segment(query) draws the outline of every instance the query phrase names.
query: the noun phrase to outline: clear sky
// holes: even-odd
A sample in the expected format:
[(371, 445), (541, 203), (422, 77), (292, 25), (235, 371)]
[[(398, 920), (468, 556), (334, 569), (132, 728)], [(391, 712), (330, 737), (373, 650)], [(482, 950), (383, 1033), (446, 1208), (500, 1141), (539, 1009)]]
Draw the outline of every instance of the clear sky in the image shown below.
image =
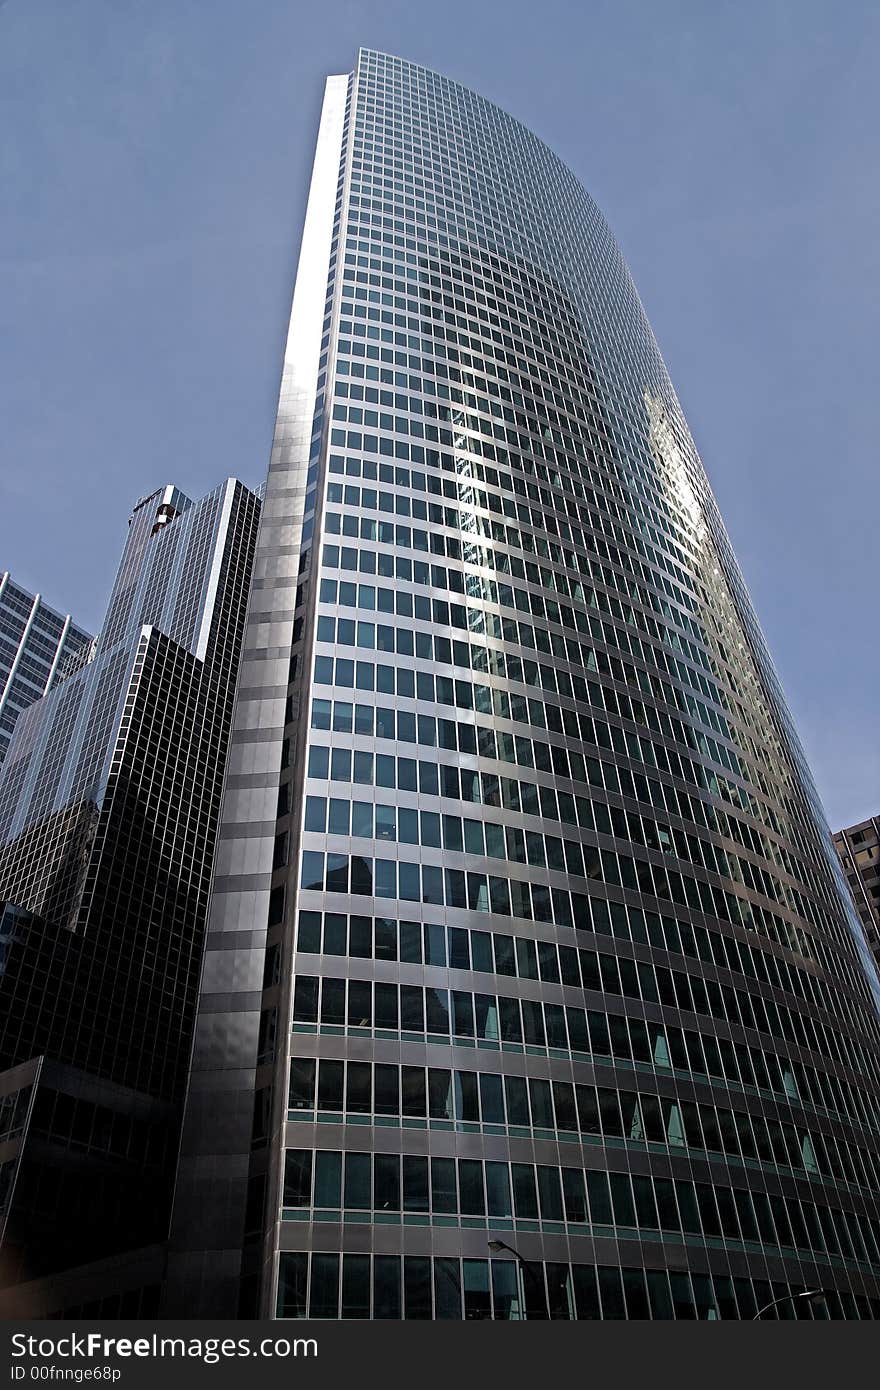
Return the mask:
[(880, 7), (858, 0), (411, 0), (0, 0), (0, 567), (92, 627), (99, 624), (134, 498), (170, 480), (197, 496), (231, 473), (254, 485), (265, 476), (285, 330), (324, 75), (351, 70), (358, 45), (381, 48), (442, 71), (499, 103), (547, 141), (580, 177), (606, 214), (632, 270), (733, 539), (834, 826), (880, 811), (877, 610), (877, 376), (880, 192), (877, 163)]

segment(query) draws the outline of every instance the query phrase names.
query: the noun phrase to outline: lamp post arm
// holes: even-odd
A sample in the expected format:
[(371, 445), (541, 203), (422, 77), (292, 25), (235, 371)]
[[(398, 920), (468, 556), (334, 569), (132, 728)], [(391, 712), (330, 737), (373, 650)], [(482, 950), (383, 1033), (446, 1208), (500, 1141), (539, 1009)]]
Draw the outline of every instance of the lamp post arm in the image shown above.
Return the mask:
[[(538, 1287), (540, 1291), (546, 1319), (550, 1320), (549, 1296), (542, 1276), (534, 1265), (523, 1257), (518, 1250), (501, 1240), (496, 1240), (490, 1243), (494, 1248), (506, 1250), (514, 1256), (522, 1270), (528, 1273), (530, 1277)], [(523, 1287), (523, 1299), (525, 1291)]]
[(768, 1303), (757, 1311), (751, 1320), (759, 1320), (763, 1315), (766, 1312), (782, 1303), (805, 1298), (811, 1300), (818, 1299), (822, 1294), (822, 1290), (810, 1290), (799, 1293), (784, 1295)]

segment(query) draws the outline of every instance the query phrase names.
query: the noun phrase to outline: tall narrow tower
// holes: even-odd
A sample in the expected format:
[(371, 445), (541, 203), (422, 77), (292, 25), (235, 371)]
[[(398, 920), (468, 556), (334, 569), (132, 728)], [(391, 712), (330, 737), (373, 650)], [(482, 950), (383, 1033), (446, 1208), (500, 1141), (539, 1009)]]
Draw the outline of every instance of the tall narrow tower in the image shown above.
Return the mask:
[(628, 271), (601, 215), (576, 178), (542, 142), (489, 102), (441, 76), (381, 53), (361, 51), (353, 75), (328, 79), (294, 298), (242, 663), (173, 1226), (168, 1313), (381, 1318), (748, 1318), (776, 1297), (821, 1288), (834, 1316), (869, 1317), (880, 1312), (877, 980), (853, 915), (816, 793), (714, 500)]
[(3, 762), (18, 715), (47, 692), (86, 651), (92, 640), (91, 636), (72, 621), (69, 614), (63, 615), (48, 606), (40, 594), (31, 594), (15, 583), (8, 570), (0, 573), (0, 767)]
[[(171, 485), (140, 499), (130, 516), (127, 540), (102, 630), (81, 665), (19, 716), (0, 778), (0, 1300), (13, 1299), (24, 1315), (57, 1314), (86, 1306), (93, 1313), (149, 1313), (159, 1284), (198, 985), (213, 858), (260, 499), (233, 478), (195, 502)], [(133, 1263), (122, 1257), (147, 1245), (154, 1249)], [(82, 1269), (104, 1260), (101, 1271)]]

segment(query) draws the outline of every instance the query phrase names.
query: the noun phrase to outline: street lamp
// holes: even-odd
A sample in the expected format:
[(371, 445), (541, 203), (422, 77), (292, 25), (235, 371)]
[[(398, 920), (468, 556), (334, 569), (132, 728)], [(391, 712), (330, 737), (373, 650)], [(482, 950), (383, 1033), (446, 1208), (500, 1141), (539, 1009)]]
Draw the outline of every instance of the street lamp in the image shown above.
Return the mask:
[[(515, 1257), (522, 1272), (527, 1272), (539, 1287), (544, 1308), (544, 1317), (550, 1321), (550, 1314), (549, 1301), (542, 1274), (513, 1247), (502, 1240), (494, 1238), (488, 1241), (488, 1247), (491, 1252), (497, 1254), (505, 1249)], [(521, 1280), (522, 1288), (523, 1313), (525, 1316), (525, 1292), (524, 1281)]]
[(795, 1294), (788, 1294), (774, 1300), (760, 1308), (754, 1316), (752, 1320), (757, 1320), (761, 1318), (765, 1312), (776, 1306), (789, 1300), (794, 1301), (798, 1299), (806, 1299), (815, 1304), (824, 1301), (824, 1295), (822, 1290), (810, 1290)]

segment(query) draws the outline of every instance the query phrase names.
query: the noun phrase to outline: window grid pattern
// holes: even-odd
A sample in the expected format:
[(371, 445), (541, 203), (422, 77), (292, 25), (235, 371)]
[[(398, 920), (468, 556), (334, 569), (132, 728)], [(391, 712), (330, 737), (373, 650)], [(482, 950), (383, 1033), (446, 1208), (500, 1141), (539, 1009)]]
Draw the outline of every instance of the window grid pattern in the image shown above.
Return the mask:
[(58, 684), (67, 672), (89, 650), (92, 640), (90, 635), (44, 603), (40, 597), (28, 593), (13, 581), (7, 571), (0, 574), (0, 767), (4, 762), (14, 728), (22, 712), (40, 698), (54, 684)]
[[(347, 98), (338, 168), (320, 184), (328, 256), (316, 375), (304, 405), (286, 365), (266, 500), (267, 515), (293, 515), (288, 564), (280, 525), (266, 550), (266, 583), (285, 577), (275, 608), (260, 594), (262, 684), (239, 699), (252, 739), (230, 771), (238, 815), (253, 793), (253, 826), (221, 862), (219, 928), (265, 909), (268, 931), (257, 1018), (253, 975), (239, 993), (237, 1066), (256, 1070), (252, 1110), (240, 1096), (226, 1111), (251, 1138), (248, 1189), (228, 1164), (237, 1208), (224, 1227), (224, 1248), (242, 1271), (242, 1304), (282, 1316), (544, 1316), (750, 1317), (766, 1290), (823, 1287), (833, 1316), (874, 1316), (880, 1272), (875, 1241), (833, 1249), (844, 1228), (876, 1224), (878, 1041), (875, 983), (814, 788), (713, 497), (631, 280), (602, 217), (576, 179), (539, 140), (479, 96), (412, 64), (362, 50)], [(572, 1146), (582, 1148), (580, 1168), (629, 1191), (711, 1192), (716, 1220), (667, 1243), (646, 1217), (606, 1235), (530, 1215), (516, 1246), (540, 1276), (512, 1314), (485, 1249), (505, 1201), (499, 1171), (578, 1172)], [(480, 1096), (479, 1114), (407, 1115), (366, 1100), (364, 1066), (374, 1086), (443, 1072)], [(375, 1165), (417, 1182), (438, 1162), (453, 1164), (459, 1204), (451, 1227), (375, 1200)], [(515, 1082), (555, 1101), (539, 1126), (485, 1117), (481, 1097)], [(319, 1202), (317, 1154), (322, 1174), (373, 1165), (368, 1207)], [(344, 1076), (344, 1106), (289, 1104), (292, 1069), (313, 1062), (330, 1092)], [(566, 1130), (567, 1101), (602, 1091), (611, 1128)], [(204, 1004), (205, 1069), (221, 1070), (225, 1053)], [(462, 1210), (462, 1172), (488, 1205), (490, 1163), (495, 1210)], [(204, 1156), (219, 1154), (222, 1123), (200, 1116)], [(651, 1138), (634, 1133), (669, 1105), (682, 1117)], [(284, 1205), (288, 1166), (303, 1174), (299, 1205)], [(765, 1201), (775, 1220), (746, 1236)]]

